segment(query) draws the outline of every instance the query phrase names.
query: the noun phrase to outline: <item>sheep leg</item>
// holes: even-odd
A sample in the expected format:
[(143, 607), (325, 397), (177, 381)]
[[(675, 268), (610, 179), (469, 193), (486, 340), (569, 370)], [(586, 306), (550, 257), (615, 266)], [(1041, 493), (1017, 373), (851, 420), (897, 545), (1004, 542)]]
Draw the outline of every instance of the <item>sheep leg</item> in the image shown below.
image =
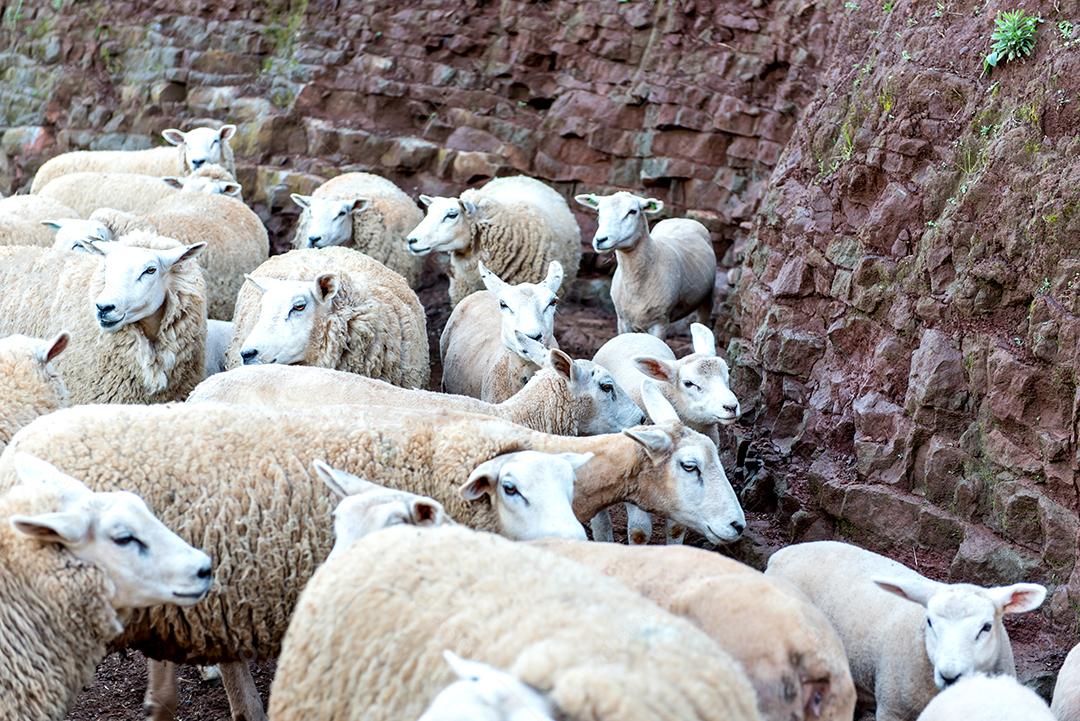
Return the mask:
[(647, 545), (651, 539), (652, 533), (652, 520), (650, 515), (646, 512), (629, 503), (626, 503), (628, 544), (633, 545)]
[(604, 509), (598, 513), (591, 519), (590, 524), (593, 540), (599, 542), (613, 542), (614, 538), (613, 533), (613, 527), (609, 509)]
[(266, 715), (247, 662), (241, 661), (219, 664), (222, 680), (229, 702), (233, 721), (267, 721)]
[(143, 709), (147, 716), (148, 721), (173, 721), (178, 704), (177, 697), (176, 674), (177, 667), (176, 663), (148, 659), (148, 682), (143, 704)]
[(680, 545), (684, 543), (686, 532), (686, 527), (668, 518), (666, 524), (666, 541), (667, 545)]
[(710, 323), (712, 311), (712, 298), (710, 294), (709, 299), (696, 309), (697, 322), (711, 329)]

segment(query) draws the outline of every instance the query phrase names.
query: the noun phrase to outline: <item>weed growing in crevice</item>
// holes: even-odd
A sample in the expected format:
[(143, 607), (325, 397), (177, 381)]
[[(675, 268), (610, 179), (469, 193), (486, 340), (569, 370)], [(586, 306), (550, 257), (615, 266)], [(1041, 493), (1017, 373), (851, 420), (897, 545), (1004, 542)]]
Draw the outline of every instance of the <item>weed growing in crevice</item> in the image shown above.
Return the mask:
[(1037, 26), (1043, 20), (1036, 16), (1028, 15), (1022, 10), (1000, 12), (995, 19), (995, 30), (991, 36), (991, 51), (984, 60), (984, 72), (988, 72), (1002, 63), (1024, 58), (1031, 55), (1036, 41)]

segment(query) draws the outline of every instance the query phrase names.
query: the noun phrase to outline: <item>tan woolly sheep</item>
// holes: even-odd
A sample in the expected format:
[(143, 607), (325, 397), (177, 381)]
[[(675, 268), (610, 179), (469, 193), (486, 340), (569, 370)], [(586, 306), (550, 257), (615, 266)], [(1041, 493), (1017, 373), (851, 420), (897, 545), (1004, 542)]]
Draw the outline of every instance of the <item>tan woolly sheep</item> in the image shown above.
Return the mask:
[(1013, 677), (1000, 675), (996, 676), (975, 675), (961, 680), (943, 691), (935, 697), (918, 717), (918, 721), (1069, 721), (1070, 717), (1053, 714), (1035, 691), (1023, 686)]
[(408, 252), (405, 242), (406, 235), (423, 220), (423, 214), (412, 199), (389, 180), (369, 173), (346, 173), (325, 182), (309, 196), (293, 194), (292, 199), (303, 210), (298, 221), (292, 244), (294, 248), (320, 248), (344, 246), (359, 250), (403, 276), (411, 287), (417, 287), (424, 260)]
[(175, 129), (166, 129), (161, 136), (172, 146), (133, 151), (77, 151), (64, 153), (45, 162), (35, 175), (30, 193), (38, 193), (53, 179), (70, 173), (89, 172), (135, 173), (159, 177), (185, 175), (207, 164), (219, 164), (235, 176), (235, 162), (229, 140), (235, 133), (236, 125), (226, 124), (217, 129), (197, 128), (185, 132)]
[(227, 368), (256, 363), (302, 364), (354, 372), (405, 387), (426, 388), (430, 374), (425, 312), (418, 299), (401, 276), (356, 250), (344, 248), (303, 249), (272, 257), (247, 277), (250, 282), (243, 286), (237, 300), (234, 338), (225, 357)]
[(72, 402), (150, 403), (184, 399), (203, 377), (206, 330), (204, 282), (194, 258), (204, 245), (183, 246), (170, 239), (138, 231), (114, 242), (87, 245), (92, 254), (27, 247), (0, 248), (0, 334), (20, 333), (44, 338), (66, 329), (71, 333), (70, 349), (54, 362), (69, 391)]
[[(275, 721), (359, 720), (394, 721), (418, 718), (439, 692), (454, 680), (441, 656), (445, 649), (503, 669), (547, 698), (563, 720), (575, 721), (758, 721), (753, 690), (740, 667), (703, 633), (616, 582), (559, 556), (491, 535), (451, 526), (426, 529), (398, 525), (366, 536), (319, 569), (305, 588), (284, 641), (271, 693), (270, 712)], [(369, 673), (375, 667), (395, 670), (390, 678)]]
[(1051, 708), (1058, 721), (1080, 721), (1080, 646), (1076, 646), (1070, 652), (1066, 658), (1059, 672), (1055, 686)]
[(409, 251), (417, 255), (426, 255), (433, 252), (450, 252), (451, 271), (449, 292), (451, 304), (455, 305), (471, 293), (483, 287), (477, 267), (478, 260), (508, 284), (542, 282), (552, 261), (559, 261), (564, 273), (560, 293), (566, 293), (576, 277), (581, 257), (580, 230), (564, 198), (543, 182), (523, 176), (493, 179), (481, 188), (465, 190), (458, 199), (420, 195), (420, 201), (429, 208), (423, 220), (407, 237)]
[(51, 361), (64, 351), (70, 340), (68, 332), (61, 332), (50, 340), (43, 340), (22, 335), (12, 335), (0, 339), (0, 453), (4, 449), (16, 431), (36, 418), (68, 405), (68, 392), (59, 375), (51, 365)]
[(18, 246), (25, 245), (43, 247), (51, 247), (54, 242), (54, 234), (50, 226), (46, 225), (47, 221), (58, 219), (72, 219), (80, 217), (75, 210), (55, 200), (34, 195), (15, 195), (0, 199), (0, 246)]

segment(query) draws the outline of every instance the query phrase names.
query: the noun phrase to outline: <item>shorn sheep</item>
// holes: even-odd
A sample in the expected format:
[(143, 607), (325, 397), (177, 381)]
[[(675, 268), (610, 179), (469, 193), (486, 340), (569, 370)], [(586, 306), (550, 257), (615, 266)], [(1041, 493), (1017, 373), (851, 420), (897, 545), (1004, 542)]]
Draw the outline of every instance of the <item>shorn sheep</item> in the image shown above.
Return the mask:
[(134, 232), (115, 242), (86, 244), (89, 254), (27, 247), (0, 248), (0, 334), (18, 333), (46, 338), (66, 329), (71, 335), (71, 348), (54, 362), (69, 389), (72, 403), (153, 403), (184, 399), (203, 377), (206, 330), (205, 286), (194, 257), (205, 247), (201, 244), (186, 246), (147, 232)]
[(54, 241), (53, 226), (48, 225), (48, 221), (56, 219), (72, 219), (80, 217), (75, 210), (64, 204), (49, 198), (43, 198), (33, 195), (16, 195), (0, 199), (0, 246), (26, 246), (51, 247)]
[(481, 188), (465, 190), (458, 199), (420, 195), (420, 200), (428, 209), (423, 221), (408, 235), (407, 242), (409, 251), (420, 256), (435, 252), (450, 252), (451, 271), (449, 292), (451, 304), (456, 305), (471, 293), (483, 287), (477, 266), (480, 261), (506, 283), (541, 283), (552, 261), (559, 261), (564, 273), (561, 292), (568, 290), (576, 276), (581, 257), (580, 230), (565, 200), (555, 191), (540, 181), (522, 176), (493, 179)]
[(423, 214), (414, 201), (389, 180), (369, 173), (346, 173), (325, 182), (309, 196), (293, 194), (292, 199), (302, 210), (292, 243), (294, 248), (323, 248), (337, 246), (351, 247), (368, 255), (403, 276), (411, 287), (417, 287), (424, 259), (408, 252), (405, 243), (405, 236), (422, 221)]
[(406, 387), (426, 388), (430, 374), (425, 312), (418, 299), (401, 276), (363, 254), (348, 248), (303, 249), (272, 257), (250, 274), (237, 299), (234, 337), (226, 356), (226, 367), (260, 363), (301, 364), (345, 370)]
[(771, 556), (766, 574), (788, 580), (808, 596), (833, 624), (844, 643), (860, 701), (876, 704), (876, 721), (913, 721), (937, 693), (961, 679), (979, 673), (1016, 675), (1010, 640), (1002, 623), (1003, 615), (1029, 612), (1039, 607), (1047, 594), (1042, 585), (1024, 583), (992, 588), (935, 582), (888, 558), (848, 544), (836, 542), (815, 542), (792, 545)]
[(611, 286), (611, 296), (616, 309), (618, 333), (645, 332), (665, 339), (670, 324), (696, 311), (698, 321), (707, 325), (711, 314), (717, 262), (707, 227), (691, 219), (667, 219), (658, 223), (650, 230), (646, 216), (659, 213), (663, 208), (662, 201), (640, 197), (624, 191), (607, 196), (584, 194), (575, 196), (575, 200), (585, 207), (598, 212), (598, 226), (592, 244), (597, 253), (616, 252), (617, 266)]
[(1014, 677), (1002, 675), (988, 676), (979, 674), (962, 679), (936, 696), (918, 717), (918, 721), (1069, 721), (1069, 717), (1054, 714), (1034, 691), (1021, 685)]
[(185, 175), (207, 164), (219, 164), (235, 176), (235, 162), (229, 140), (236, 132), (236, 125), (226, 124), (217, 129), (195, 128), (185, 132), (175, 129), (166, 129), (161, 136), (172, 146), (134, 151), (76, 151), (61, 154), (45, 162), (35, 175), (30, 192), (36, 194), (57, 177), (76, 172), (92, 172), (135, 173), (160, 177)]
[[(590, 721), (758, 721), (754, 693), (742, 669), (710, 639), (687, 622), (669, 614), (627, 588), (572, 561), (491, 535), (451, 526), (423, 529), (400, 525), (370, 534), (321, 567), (305, 588), (284, 641), (270, 698), (270, 712), (275, 721), (326, 720), (398, 721), (419, 718), (429, 703), (454, 679), (444, 660), (444, 650), (502, 669), (546, 698), (561, 720)], [(370, 673), (372, 668), (394, 669), (390, 677)]]
[(0, 339), (0, 453), (4, 449), (16, 431), (36, 418), (68, 405), (68, 392), (61, 378), (50, 363), (69, 346), (70, 335), (66, 332), (60, 332), (49, 341), (20, 335), (12, 335)]
[(1080, 646), (1076, 646), (1070, 652), (1066, 658), (1059, 672), (1054, 690), (1051, 708), (1058, 721), (1080, 721)]
[(8, 460), (20, 482), (0, 498), (0, 636), (0, 717), (8, 721), (60, 721), (105, 654), (107, 645), (123, 631), (124, 616), (135, 609), (164, 605), (191, 606), (206, 596), (211, 584), (210, 558), (185, 543), (151, 514), (143, 500), (128, 492), (95, 493), (75, 479), (33, 456), (18, 453)]

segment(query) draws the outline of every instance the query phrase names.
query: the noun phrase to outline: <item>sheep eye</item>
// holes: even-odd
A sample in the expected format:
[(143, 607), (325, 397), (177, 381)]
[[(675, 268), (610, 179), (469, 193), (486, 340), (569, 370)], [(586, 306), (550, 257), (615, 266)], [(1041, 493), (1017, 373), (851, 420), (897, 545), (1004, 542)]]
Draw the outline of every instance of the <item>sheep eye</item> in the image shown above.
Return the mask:
[(631, 209), (627, 212), (627, 216), (635, 215), (639, 212), (638, 211), (637, 209)]
[(557, 304), (557, 298), (554, 298), (549, 302), (548, 307), (555, 307)]
[(500, 309), (505, 309), (503, 310), (509, 309), (509, 307), (505, 302), (501, 301), (499, 303)]
[(337, 217), (343, 217), (347, 214), (347, 210), (343, 209), (338, 213)]
[(600, 384), (600, 388), (602, 392), (609, 393), (613, 393), (614, 387), (612, 383), (605, 382)]
[(127, 546), (132, 544), (136, 544), (137, 548), (141, 551), (146, 549), (146, 545), (132, 534), (126, 533), (112, 539), (115, 544), (119, 546)]
[(297, 303), (292, 306), (291, 311), (294, 312), (301, 312), (306, 309), (306, 303)]
[(694, 382), (687, 380), (683, 380), (683, 386), (688, 389), (698, 389), (699, 387)]
[(153, 275), (157, 272), (157, 268), (154, 266), (150, 266), (143, 270), (143, 275)]
[(932, 629), (933, 627), (932, 620), (929, 618), (927, 618), (927, 621), (928, 627)]
[(444, 219), (453, 219), (459, 217), (459, 213), (456, 209), (451, 211), (448, 211), (445, 215)]
[(681, 461), (680, 465), (683, 470), (687, 472), (696, 472), (699, 470), (698, 465), (695, 461)]
[(989, 633), (992, 629), (992, 623), (986, 623), (981, 629), (977, 637), (984, 633)]
[(509, 497), (519, 495), (519, 492), (515, 484), (509, 482), (505, 482), (501, 485), (505, 495)]

